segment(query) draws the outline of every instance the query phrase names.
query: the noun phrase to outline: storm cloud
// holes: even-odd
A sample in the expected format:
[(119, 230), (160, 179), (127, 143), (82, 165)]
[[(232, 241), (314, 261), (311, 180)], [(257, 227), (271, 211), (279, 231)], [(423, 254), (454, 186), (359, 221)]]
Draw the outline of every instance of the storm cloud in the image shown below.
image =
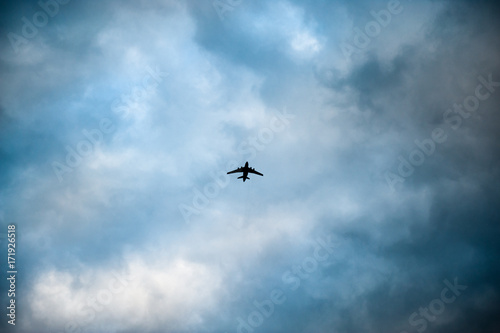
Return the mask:
[[(499, 214), (500, 196), (500, 48), (499, 5), (494, 1), (226, 1), (46, 1), (1, 2), (0, 109), (0, 241), (6, 254), (7, 225), (16, 225), (17, 291), (16, 332), (499, 332), (500, 276)], [(247, 162), (265, 175), (243, 183), (225, 173)], [(12, 330), (4, 317), (0, 328)], [(2, 291), (2, 305), (10, 300)], [(8, 291), (7, 279), (0, 286)]]

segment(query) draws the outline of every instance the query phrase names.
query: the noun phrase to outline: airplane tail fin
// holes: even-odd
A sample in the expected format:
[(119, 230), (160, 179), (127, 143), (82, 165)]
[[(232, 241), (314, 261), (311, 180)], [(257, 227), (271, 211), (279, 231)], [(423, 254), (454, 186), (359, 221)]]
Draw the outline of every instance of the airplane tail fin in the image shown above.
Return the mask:
[(248, 177), (241, 176), (236, 179), (240, 179), (243, 178), (243, 182), (245, 182), (246, 179), (251, 179)]

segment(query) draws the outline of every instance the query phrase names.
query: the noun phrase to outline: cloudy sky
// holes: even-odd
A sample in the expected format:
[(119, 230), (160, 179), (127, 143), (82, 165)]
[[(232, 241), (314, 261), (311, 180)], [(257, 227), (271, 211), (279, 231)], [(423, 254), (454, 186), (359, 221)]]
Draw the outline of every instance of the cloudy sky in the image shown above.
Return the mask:
[[(0, 329), (16, 332), (408, 332), (498, 332), (500, 328), (500, 225), (500, 137), (500, 13), (497, 3), (486, 1), (209, 0), (63, 1), (1, 1), (0, 28), (0, 233), (3, 255), (7, 258), (7, 225), (16, 225), (16, 327), (7, 324), (7, 260), (2, 261), (1, 299), (3, 311)], [(243, 182), (225, 173), (247, 162), (265, 175)]]

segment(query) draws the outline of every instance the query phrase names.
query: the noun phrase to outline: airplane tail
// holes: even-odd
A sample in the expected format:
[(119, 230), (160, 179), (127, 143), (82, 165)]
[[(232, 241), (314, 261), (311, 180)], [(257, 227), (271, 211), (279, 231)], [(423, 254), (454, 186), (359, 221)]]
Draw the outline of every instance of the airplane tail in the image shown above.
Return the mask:
[(243, 178), (243, 182), (245, 182), (246, 179), (251, 179), (248, 177), (241, 176), (236, 179), (240, 179)]

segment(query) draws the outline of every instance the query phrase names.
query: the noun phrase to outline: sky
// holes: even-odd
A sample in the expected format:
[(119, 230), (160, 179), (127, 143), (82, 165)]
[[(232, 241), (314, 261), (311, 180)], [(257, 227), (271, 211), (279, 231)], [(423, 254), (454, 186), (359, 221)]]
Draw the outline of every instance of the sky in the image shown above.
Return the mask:
[[(3, 311), (0, 329), (7, 332), (240, 332), (331, 332), (346, 333), (499, 332), (500, 301), (500, 186), (500, 9), (496, 1), (438, 0), (430, 1), (264, 0), (126, 0), (120, 1), (29, 0), (0, 3), (0, 241), (2, 252), (0, 295)], [(15, 226), (16, 264), (15, 297), (8, 296), (7, 236), (11, 225)], [(247, 162), (265, 176), (250, 175), (246, 183), (227, 173)], [(6, 308), (15, 299), (15, 328)]]

